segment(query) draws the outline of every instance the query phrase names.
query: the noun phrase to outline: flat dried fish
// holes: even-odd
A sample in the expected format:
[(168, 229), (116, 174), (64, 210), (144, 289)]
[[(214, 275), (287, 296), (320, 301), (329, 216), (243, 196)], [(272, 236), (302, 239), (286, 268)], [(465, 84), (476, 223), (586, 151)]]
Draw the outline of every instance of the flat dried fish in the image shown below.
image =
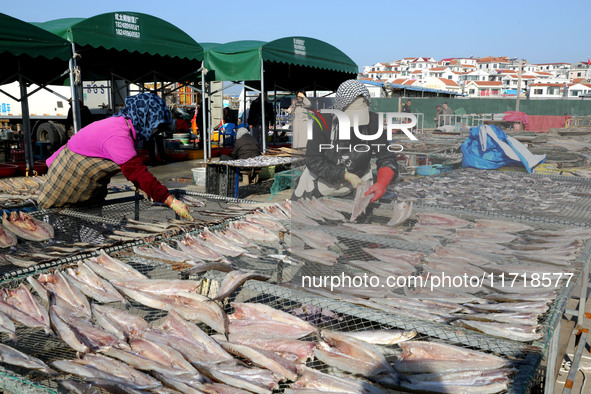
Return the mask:
[(371, 182), (364, 182), (357, 188), (353, 204), (353, 207), (351, 216), (350, 221), (353, 222), (361, 215), (365, 213), (366, 210), (369, 203), (373, 197), (373, 193), (367, 196), (365, 194), (372, 186)]
[(394, 205), (393, 215), (391, 219), (387, 223), (388, 226), (396, 226), (405, 223), (411, 217), (414, 203), (411, 201), (402, 201), (398, 202), (395, 202)]
[(4, 227), (0, 226), (0, 248), (5, 248), (13, 246), (17, 244), (17, 236), (10, 231), (5, 229)]
[(32, 217), (26, 213), (13, 211), (9, 217), (5, 211), (3, 217), (3, 225), (5, 229), (24, 239), (34, 241), (43, 241), (51, 239), (54, 237), (54, 230), (52, 226), (46, 223)]

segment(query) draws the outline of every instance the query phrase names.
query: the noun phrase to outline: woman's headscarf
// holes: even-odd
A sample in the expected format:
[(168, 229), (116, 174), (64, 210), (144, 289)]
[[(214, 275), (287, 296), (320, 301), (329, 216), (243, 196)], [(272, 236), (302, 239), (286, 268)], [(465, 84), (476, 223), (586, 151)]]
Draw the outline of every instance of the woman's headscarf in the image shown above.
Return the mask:
[(236, 139), (238, 139), (242, 137), (243, 136), (251, 134), (249, 133), (251, 132), (247, 129), (243, 127), (239, 128), (238, 128), (236, 132)]
[(171, 112), (162, 99), (157, 95), (153, 93), (141, 93), (134, 96), (130, 96), (125, 99), (125, 108), (113, 116), (122, 116), (131, 120), (138, 137), (145, 140), (149, 139), (153, 132), (161, 123), (172, 123), (172, 116)]
[(362, 96), (367, 102), (368, 105), (371, 97), (368, 90), (364, 84), (358, 80), (347, 80), (341, 84), (337, 90), (334, 102), (333, 108), (342, 111), (354, 101), (357, 97)]

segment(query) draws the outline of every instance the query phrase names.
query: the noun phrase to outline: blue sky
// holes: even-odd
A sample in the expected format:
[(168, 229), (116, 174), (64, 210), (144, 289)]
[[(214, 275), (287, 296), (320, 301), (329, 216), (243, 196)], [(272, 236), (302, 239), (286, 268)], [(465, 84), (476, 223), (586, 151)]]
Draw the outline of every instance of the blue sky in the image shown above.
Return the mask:
[(179, 27), (199, 42), (225, 42), (247, 39), (267, 41), (287, 36), (307, 36), (325, 41), (339, 48), (353, 59), (360, 67), (380, 62), (392, 61), (406, 57), (433, 57), (437, 60), (448, 57), (465, 57), (504, 56), (525, 58), (532, 63), (586, 61), (591, 55), (591, 44), (588, 19), (591, 12), (591, 0), (552, 1), (544, 0), (487, 1), (440, 0), (372, 1), (288, 1), (182, 1), (172, 0), (164, 1), (144, 0), (140, 1), (86, 0), (71, 1), (55, 0), (14, 0), (3, 3), (2, 12), (25, 21), (38, 22), (67, 17), (88, 17), (106, 12), (123, 11), (135, 11), (157, 16)]

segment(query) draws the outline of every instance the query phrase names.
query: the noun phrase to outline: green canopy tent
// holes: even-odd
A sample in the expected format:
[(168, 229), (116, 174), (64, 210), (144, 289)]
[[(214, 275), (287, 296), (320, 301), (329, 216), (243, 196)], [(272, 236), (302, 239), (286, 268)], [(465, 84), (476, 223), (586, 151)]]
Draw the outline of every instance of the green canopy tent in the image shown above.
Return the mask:
[[(154, 83), (154, 88), (160, 80), (164, 91), (164, 83), (194, 81), (200, 72), (204, 55), (203, 48), (191, 37), (175, 26), (159, 18), (141, 13), (125, 11), (101, 14), (88, 18), (66, 18), (35, 24), (54, 33), (71, 42), (83, 77), (87, 79), (109, 79), (114, 87), (114, 80), (123, 80), (135, 84)], [(115, 88), (111, 92), (115, 103)], [(202, 90), (189, 84), (195, 90)], [(79, 83), (80, 77), (75, 81)]]
[[(219, 81), (245, 81), (245, 85), (254, 90), (261, 92), (265, 90), (265, 86), (272, 86), (283, 90), (314, 89), (336, 90), (343, 81), (356, 77), (358, 73), (358, 66), (344, 53), (337, 48), (325, 42), (310, 37), (285, 37), (270, 42), (256, 41), (237, 41), (210, 47), (205, 54), (205, 67), (213, 71), (215, 75), (212, 79)], [(266, 138), (263, 138), (263, 149), (266, 149)], [(263, 125), (263, 135), (267, 134)]]
[[(31, 129), (28, 102), (28, 97), (40, 89), (45, 88), (52, 91), (45, 86), (50, 83), (61, 83), (67, 75), (68, 61), (71, 57), (70, 43), (62, 38), (21, 20), (0, 13), (0, 54), (2, 58), (2, 67), (0, 67), (0, 84), (18, 81), (20, 86), (20, 100), (3, 91), (2, 93), (21, 103), (26, 166), (27, 174), (32, 173), (33, 169), (33, 159)], [(32, 83), (40, 87), (32, 92), (27, 92), (27, 86)]]

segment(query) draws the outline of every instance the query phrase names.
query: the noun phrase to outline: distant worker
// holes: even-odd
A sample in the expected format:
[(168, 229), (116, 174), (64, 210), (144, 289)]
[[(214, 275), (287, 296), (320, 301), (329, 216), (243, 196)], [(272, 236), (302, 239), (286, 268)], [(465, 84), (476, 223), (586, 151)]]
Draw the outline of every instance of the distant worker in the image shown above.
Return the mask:
[(437, 106), (436, 104), (436, 113), (434, 118), (435, 126), (438, 127), (442, 126), (443, 124), (443, 122), (441, 118), (440, 120), (440, 116), (441, 114), (442, 116), (443, 110), (442, 106), (438, 104)]
[(236, 141), (233, 149), (230, 155), (220, 155), (220, 161), (234, 160), (241, 159), (246, 159), (254, 157), (261, 155), (261, 151), (260, 147), (258, 143), (252, 135), (251, 137), (249, 130), (241, 126), (236, 132)]
[(405, 104), (402, 108), (402, 112), (407, 113), (411, 113), (411, 105), (412, 103), (410, 99), (408, 100), (407, 100)]
[(307, 143), (307, 127), (309, 108), (311, 104), (310, 100), (306, 96), (304, 90), (299, 90), (296, 95), (296, 98), (292, 100), (292, 104), (287, 110), (288, 114), (293, 114), (292, 133), (292, 148), (298, 149), (305, 148)]
[[(91, 123), (93, 117), (89, 107), (83, 104), (82, 100), (79, 100), (80, 112), (81, 117), (80, 122), (80, 128), (84, 127)], [(66, 120), (65, 124), (66, 132), (68, 132), (73, 125), (73, 108), (72, 110), (71, 99), (70, 102), (70, 107), (68, 111)]]
[(454, 111), (450, 108), (448, 106), (447, 102), (443, 102), (442, 112), (443, 118), (443, 125), (451, 125), (452, 123), (452, 116), (449, 116), (454, 114)]
[[(247, 121), (253, 136), (260, 146), (262, 146), (262, 127), (263, 123), (262, 118), (262, 97), (260, 93), (258, 97), (251, 103)], [(275, 113), (272, 103), (269, 102), (267, 92), (264, 93), (265, 117), (265, 125), (268, 129), (274, 123)]]

